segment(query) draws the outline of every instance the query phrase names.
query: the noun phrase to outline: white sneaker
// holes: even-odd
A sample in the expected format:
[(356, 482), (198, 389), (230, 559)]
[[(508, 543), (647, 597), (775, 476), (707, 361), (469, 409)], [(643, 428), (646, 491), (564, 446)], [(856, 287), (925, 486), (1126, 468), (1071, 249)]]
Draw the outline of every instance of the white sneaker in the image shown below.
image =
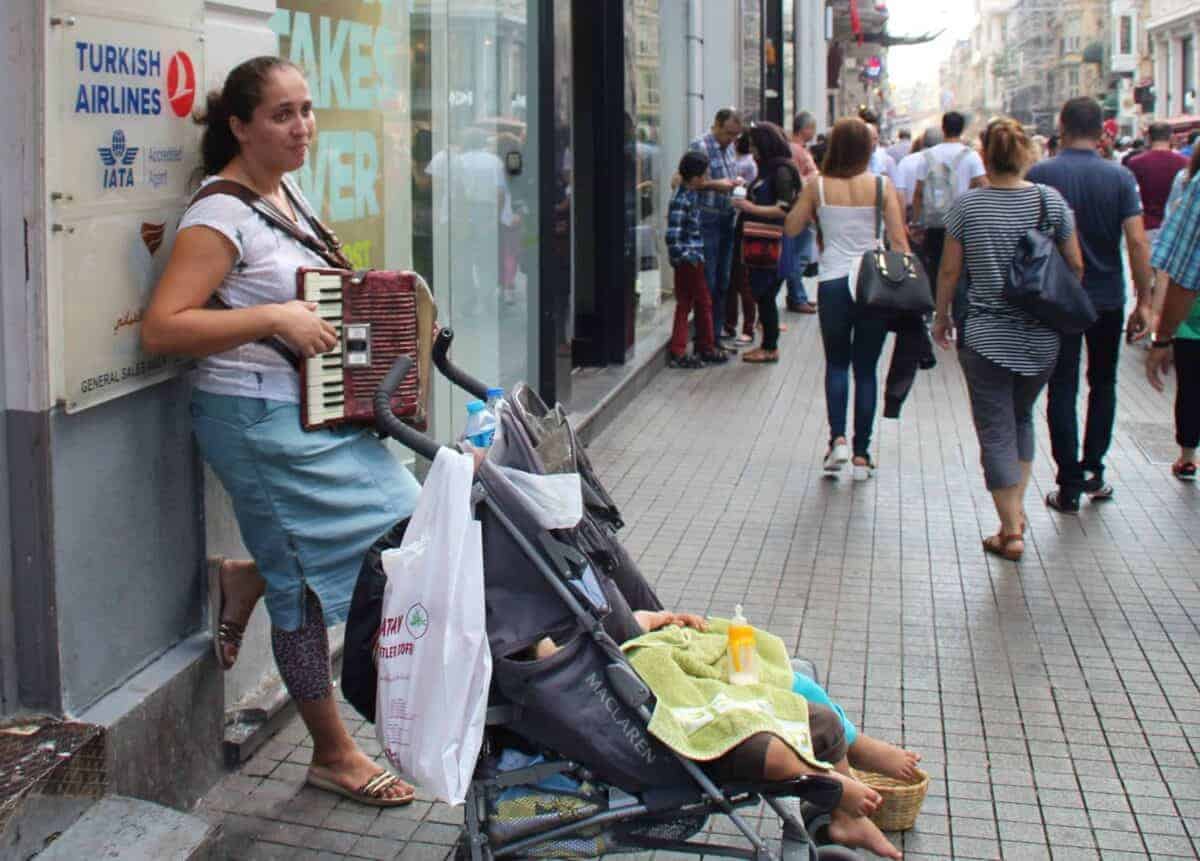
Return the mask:
[(866, 481), (872, 477), (875, 469), (875, 466), (868, 456), (866, 464), (853, 463), (853, 480), (857, 482)]
[(850, 452), (848, 444), (844, 442), (840, 442), (835, 444), (831, 447), (824, 460), (824, 470), (827, 472), (840, 472), (842, 468), (850, 459)]

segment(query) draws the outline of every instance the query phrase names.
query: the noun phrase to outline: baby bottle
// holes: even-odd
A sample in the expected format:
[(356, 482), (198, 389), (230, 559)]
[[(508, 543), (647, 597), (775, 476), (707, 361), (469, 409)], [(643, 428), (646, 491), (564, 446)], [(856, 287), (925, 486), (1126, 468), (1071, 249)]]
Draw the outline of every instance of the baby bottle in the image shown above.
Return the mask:
[(740, 604), (735, 607), (735, 613), (728, 630), (729, 682), (734, 685), (746, 685), (758, 683), (759, 677), (754, 630), (743, 616), (743, 609)]

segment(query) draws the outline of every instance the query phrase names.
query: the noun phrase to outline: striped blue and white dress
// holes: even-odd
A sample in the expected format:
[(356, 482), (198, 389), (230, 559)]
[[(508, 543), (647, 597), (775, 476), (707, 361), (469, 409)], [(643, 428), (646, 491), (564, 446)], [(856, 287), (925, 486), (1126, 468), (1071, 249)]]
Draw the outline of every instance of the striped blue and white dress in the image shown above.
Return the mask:
[(981, 188), (969, 190), (956, 200), (947, 216), (946, 231), (963, 245), (964, 271), (968, 279), (967, 306), (960, 343), (981, 356), (1014, 373), (1025, 376), (1036, 376), (1047, 372), (1056, 362), (1060, 345), (1060, 334), (1004, 298), (1003, 289), (1019, 239), (1039, 221), (1042, 191), (1045, 195), (1048, 226), (1057, 243), (1066, 239), (1074, 233), (1074, 218), (1070, 208), (1057, 190), (1032, 183), (1018, 188)]

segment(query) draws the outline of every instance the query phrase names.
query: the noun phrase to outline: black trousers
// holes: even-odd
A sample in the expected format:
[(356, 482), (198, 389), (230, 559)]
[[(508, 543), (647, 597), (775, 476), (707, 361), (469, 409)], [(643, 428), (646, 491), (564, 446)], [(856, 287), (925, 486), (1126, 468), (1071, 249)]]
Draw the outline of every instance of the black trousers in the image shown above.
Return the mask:
[[(1115, 419), (1117, 368), (1124, 321), (1123, 308), (1100, 311), (1098, 321), (1081, 335), (1063, 335), (1059, 355), (1048, 385), (1047, 413), (1053, 456), (1058, 468), (1057, 482), (1065, 496), (1077, 496), (1083, 491), (1084, 471), (1090, 471), (1102, 478), (1104, 470), (1103, 459), (1110, 447)], [(1082, 460), (1079, 451), (1079, 428), (1077, 405), (1082, 347), (1085, 343), (1087, 351), (1087, 372), (1088, 390)]]
[(783, 281), (774, 270), (750, 268), (749, 279), (751, 291), (757, 304), (758, 314), (763, 330), (761, 348), (772, 352), (778, 349), (779, 329), (779, 312), (776, 299)]
[(919, 250), (919, 254), (925, 267), (931, 283), (936, 285), (938, 272), (943, 254), (946, 231), (945, 228), (926, 228), (924, 239)]
[(1176, 442), (1182, 448), (1194, 449), (1200, 447), (1200, 340), (1190, 339), (1176, 339), (1174, 347), (1174, 355), (1177, 374), (1177, 387), (1175, 404)]

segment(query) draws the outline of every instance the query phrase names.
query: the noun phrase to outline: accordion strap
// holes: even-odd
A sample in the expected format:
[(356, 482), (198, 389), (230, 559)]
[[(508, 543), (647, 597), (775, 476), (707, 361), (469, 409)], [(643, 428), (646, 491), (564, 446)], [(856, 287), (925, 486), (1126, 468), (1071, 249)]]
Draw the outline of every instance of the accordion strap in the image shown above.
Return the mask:
[(286, 180), (282, 185), (286, 195), (298, 213), (308, 221), (317, 236), (306, 233), (274, 204), (246, 185), (232, 180), (220, 179), (203, 186), (192, 198), (188, 207), (209, 196), (224, 194), (237, 198), (256, 212), (270, 224), (319, 256), (333, 268), (352, 270), (353, 266), (341, 250), (341, 244), (336, 235), (323, 224), (292, 190)]
[[(220, 194), (232, 196), (240, 200), (256, 212), (274, 227), (288, 234), (337, 268), (351, 268), (348, 262), (337, 247), (330, 247), (327, 242), (318, 240), (303, 231), (272, 204), (248, 186), (232, 180), (218, 180), (204, 186), (198, 190), (189, 203), (189, 207), (207, 197)], [(301, 357), (279, 337), (268, 337), (256, 341), (277, 353), (291, 366), (296, 368), (300, 367)], [(323, 235), (327, 232), (306, 207), (302, 207), (285, 183), (284, 188), (295, 208)], [(214, 292), (206, 304), (209, 309), (228, 310), (232, 307)]]

